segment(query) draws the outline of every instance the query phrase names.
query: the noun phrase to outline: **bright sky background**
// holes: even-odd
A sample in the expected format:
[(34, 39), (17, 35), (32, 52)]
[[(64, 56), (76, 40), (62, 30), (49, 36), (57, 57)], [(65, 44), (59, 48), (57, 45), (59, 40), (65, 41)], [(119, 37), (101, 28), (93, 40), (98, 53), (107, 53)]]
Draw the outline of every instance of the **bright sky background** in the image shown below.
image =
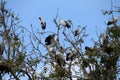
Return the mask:
[[(101, 10), (110, 10), (111, 8), (111, 0), (8, 0), (7, 8), (13, 9), (11, 10), (15, 12), (15, 14), (19, 14), (19, 16), (21, 19), (22, 20), (21, 25), (26, 26), (24, 27), (29, 28), (31, 23), (32, 25), (39, 29), (40, 25), (39, 21), (38, 16), (42, 16), (42, 17), (47, 23), (47, 30), (54, 30), (55, 28), (55, 24), (54, 26), (53, 19), (55, 18), (57, 11), (58, 7), (59, 9), (59, 18), (66, 20), (71, 19), (73, 22), (74, 26), (80, 25), (83, 26), (87, 26), (87, 32), (89, 35), (89, 36), (85, 45), (91, 45), (90, 41), (92, 37), (93, 38), (96, 39), (96, 34), (95, 30), (97, 30), (96, 27), (97, 25), (100, 30), (104, 31), (104, 30), (107, 26), (104, 24), (112, 17), (110, 16), (106, 16), (102, 15)], [(113, 0), (113, 5), (115, 5), (119, 6), (120, 4), (120, 0)], [(120, 15), (120, 14), (117, 13), (113, 15), (117, 15), (116, 16)]]
[[(38, 16), (42, 16), (43, 18), (47, 23), (47, 30), (54, 30), (55, 26), (53, 22), (54, 17), (55, 18), (57, 11), (58, 7), (59, 9), (59, 18), (66, 20), (71, 19), (73, 21), (74, 25), (75, 26), (79, 25), (83, 26), (87, 26), (87, 32), (90, 36), (88, 38), (89, 40), (94, 37), (94, 39), (96, 34), (95, 29), (96, 31), (96, 26), (100, 27), (98, 28), (103, 31), (106, 27), (105, 22), (107, 22), (110, 18), (112, 16), (106, 16), (102, 15), (101, 10), (107, 10), (111, 9), (111, 0), (30, 0), (8, 0), (8, 2), (7, 7), (12, 9), (16, 14), (18, 14), (22, 21), (21, 24), (26, 27), (29, 28), (31, 23), (34, 26), (38, 28), (40, 27), (40, 22), (39, 24)], [(114, 5), (120, 5), (120, 0), (113, 0)], [(90, 45), (90, 43), (86, 43), (86, 45)]]

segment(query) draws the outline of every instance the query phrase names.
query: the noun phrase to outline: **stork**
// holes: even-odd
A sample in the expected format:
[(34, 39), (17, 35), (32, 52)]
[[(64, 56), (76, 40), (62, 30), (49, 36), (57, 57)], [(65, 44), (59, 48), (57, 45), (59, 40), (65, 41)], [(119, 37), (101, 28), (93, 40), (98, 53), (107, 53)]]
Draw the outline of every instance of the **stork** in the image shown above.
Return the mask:
[(44, 31), (46, 28), (46, 23), (40, 16), (39, 18), (41, 26), (41, 27)]
[(120, 20), (120, 16), (113, 18), (108, 21), (107, 25), (111, 25), (117, 23), (118, 20)]
[(57, 42), (57, 38), (55, 36), (57, 35), (53, 34), (48, 36), (47, 36), (45, 40), (45, 45), (53, 47), (56, 46)]
[(0, 59), (2, 59), (2, 57), (4, 50), (5, 46), (4, 43), (4, 39), (2, 39), (2, 42), (0, 44)]
[(91, 51), (90, 52), (94, 50), (90, 48), (91, 47), (85, 46), (85, 50), (87, 51)]
[(80, 34), (80, 30), (78, 29), (77, 28), (74, 32), (74, 36), (76, 36)]
[(48, 51), (52, 60), (52, 63), (55, 59), (55, 52), (54, 48), (50, 46), (50, 48), (48, 45)]
[(108, 42), (108, 38), (107, 34), (103, 34), (102, 38), (103, 36), (103, 45), (106, 46), (107, 46)]
[(67, 61), (71, 60), (71, 62), (74, 58), (78, 56), (78, 52), (79, 48), (77, 46), (77, 48), (73, 50), (70, 48), (68, 50), (66, 57), (66, 61)]
[(74, 54), (74, 53), (71, 48), (70, 49), (69, 48), (66, 56), (66, 60), (68, 60), (66, 61), (73, 60)]
[(65, 61), (63, 53), (62, 53), (58, 51), (56, 54), (55, 59), (56, 57), (56, 61), (60, 67), (64, 67), (65, 65)]
[(60, 21), (59, 21), (62, 26), (69, 28), (71, 27), (69, 23), (68, 22), (61, 19)]

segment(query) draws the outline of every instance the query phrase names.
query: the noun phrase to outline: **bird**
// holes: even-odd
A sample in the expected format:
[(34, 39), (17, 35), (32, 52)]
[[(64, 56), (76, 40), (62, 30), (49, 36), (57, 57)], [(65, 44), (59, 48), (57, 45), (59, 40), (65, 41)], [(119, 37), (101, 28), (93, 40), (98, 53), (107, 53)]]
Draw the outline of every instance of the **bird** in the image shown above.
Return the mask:
[(62, 53), (58, 51), (59, 52), (57, 52), (55, 57), (56, 61), (60, 67), (64, 67), (65, 65), (65, 61), (63, 53)]
[(102, 38), (103, 36), (103, 45), (106, 45), (104, 46), (108, 45), (108, 38), (107, 34), (103, 34)]
[(53, 47), (56, 46), (57, 42), (56, 44), (57, 38), (56, 39), (55, 34), (50, 34), (52, 35), (47, 36), (45, 40), (45, 45)]
[(48, 52), (50, 52), (54, 53), (55, 52), (53, 47), (48, 47)]
[(79, 56), (78, 52), (80, 51), (78, 51), (79, 49), (77, 46), (76, 49), (72, 50), (71, 48), (68, 49), (66, 57), (66, 61), (70, 61), (69, 60), (71, 61), (75, 58)]
[(39, 18), (41, 26), (41, 27), (44, 31), (46, 28), (46, 23), (40, 16)]
[(66, 57), (66, 61), (67, 61), (71, 60), (72, 62), (74, 55), (74, 53), (71, 48), (69, 49), (68, 50)]
[(55, 59), (55, 51), (53, 47), (48, 47), (48, 52), (50, 56), (50, 57), (52, 60), (53, 62)]
[(69, 28), (71, 28), (70, 24), (68, 22), (61, 19), (59, 20), (61, 21), (59, 21), (62, 26)]
[(74, 36), (76, 36), (80, 34), (80, 30), (78, 29), (77, 28), (74, 32)]
[(90, 48), (91, 47), (85, 46), (85, 50), (87, 51), (91, 51), (90, 52), (94, 50)]
[(4, 42), (4, 38), (0, 44), (0, 59), (2, 59), (2, 57), (4, 50), (5, 47)]
[(108, 21), (107, 24), (108, 25), (110, 25), (115, 24), (119, 19), (120, 21), (120, 16), (113, 18)]

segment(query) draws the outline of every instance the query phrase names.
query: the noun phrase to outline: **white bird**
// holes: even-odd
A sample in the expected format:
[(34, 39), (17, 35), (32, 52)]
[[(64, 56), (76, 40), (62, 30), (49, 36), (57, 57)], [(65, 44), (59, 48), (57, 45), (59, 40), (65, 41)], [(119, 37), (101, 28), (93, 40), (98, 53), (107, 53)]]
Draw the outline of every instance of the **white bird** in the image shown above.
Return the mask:
[(119, 19), (120, 21), (120, 16), (113, 18), (112, 19), (108, 21), (107, 25), (110, 25), (115, 24)]
[(61, 20), (59, 21), (62, 26), (69, 28), (71, 27), (69, 23), (67, 21)]
[(41, 26), (41, 27), (44, 31), (46, 28), (46, 23), (40, 16), (39, 18)]
[(59, 52), (57, 52), (55, 57), (56, 59), (56, 61), (60, 67), (66, 66), (65, 65), (65, 61), (63, 53)]
[(0, 59), (2, 59), (2, 57), (4, 50), (5, 47), (4, 42), (4, 38), (0, 44)]

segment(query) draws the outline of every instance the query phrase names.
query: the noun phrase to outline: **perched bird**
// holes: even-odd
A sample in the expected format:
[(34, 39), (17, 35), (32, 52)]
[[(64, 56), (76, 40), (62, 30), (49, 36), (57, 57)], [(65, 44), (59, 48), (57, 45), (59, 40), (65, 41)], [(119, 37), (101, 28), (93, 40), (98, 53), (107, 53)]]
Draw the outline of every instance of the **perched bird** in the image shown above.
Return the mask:
[(66, 57), (66, 61), (73, 60), (74, 54), (74, 53), (71, 48), (69, 49), (68, 50)]
[(48, 47), (48, 51), (53, 62), (55, 59), (55, 51), (53, 47)]
[(100, 46), (103, 50), (105, 52), (108, 54), (111, 54), (112, 50), (113, 52), (113, 48), (112, 48), (110, 44), (109, 46), (108, 35), (104, 34), (103, 34), (102, 39), (103, 37), (103, 44)]
[(62, 46), (58, 46), (59, 51), (64, 53), (64, 48)]
[(4, 50), (5, 47), (4, 42), (4, 38), (0, 44), (0, 59), (2, 59), (2, 57)]
[(108, 45), (109, 46), (105, 46), (104, 49), (104, 51), (108, 53), (106, 54), (112, 54), (110, 53), (114, 50), (113, 49), (112, 47)]
[(120, 21), (120, 16), (113, 18), (112, 19), (108, 21), (107, 25), (110, 25), (115, 24), (119, 19)]
[(73, 51), (70, 47), (70, 50), (69, 48), (66, 56), (66, 61), (72, 60), (71, 61), (76, 57), (78, 56), (78, 49), (80, 48), (78, 48), (74, 50)]
[(91, 48), (87, 46), (85, 48), (85, 54), (89, 56), (90, 57), (94, 55), (94, 51), (93, 48)]
[(78, 29), (77, 28), (74, 32), (74, 36), (76, 36), (80, 34), (80, 30)]
[(56, 61), (60, 67), (66, 66), (65, 65), (65, 61), (63, 53), (59, 52), (57, 52), (55, 57), (56, 59)]
[(46, 23), (40, 16), (39, 18), (41, 26), (41, 27), (44, 31), (46, 28)]
[(93, 49), (89, 48), (91, 47), (85, 46), (85, 50), (88, 51), (93, 51)]
[(71, 27), (69, 23), (67, 21), (61, 20), (60, 19), (60, 24), (65, 27), (70, 28)]
[(57, 42), (56, 44), (57, 38), (56, 39), (55, 34), (53, 34), (48, 36), (47, 36), (45, 40), (45, 45), (53, 47), (56, 46)]
[(103, 36), (103, 45), (105, 45), (105, 47), (108, 43), (108, 36), (105, 34), (103, 34), (102, 38)]

